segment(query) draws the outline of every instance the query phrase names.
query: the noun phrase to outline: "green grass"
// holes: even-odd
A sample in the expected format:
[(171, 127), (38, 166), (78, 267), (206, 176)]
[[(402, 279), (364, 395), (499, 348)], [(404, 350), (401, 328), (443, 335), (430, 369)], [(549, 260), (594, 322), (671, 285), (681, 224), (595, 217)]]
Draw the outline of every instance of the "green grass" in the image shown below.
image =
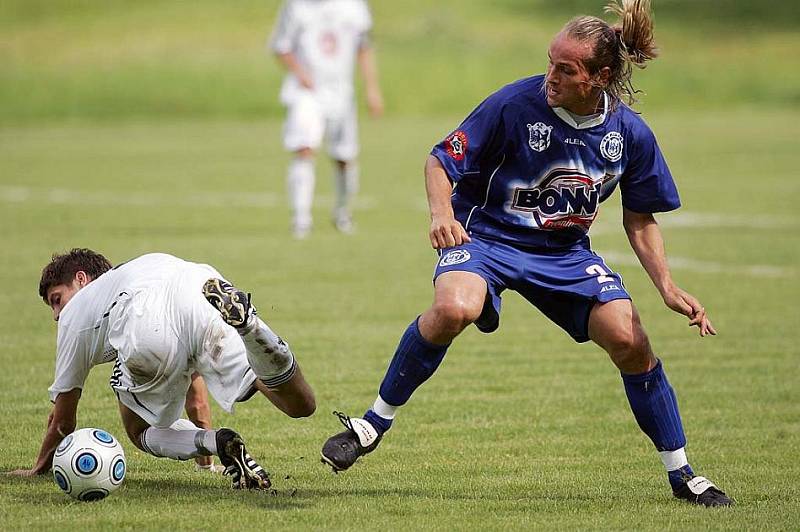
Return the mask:
[[(647, 115), (658, 135), (683, 193), (684, 210), (661, 217), (677, 281), (703, 299), (721, 335), (700, 340), (682, 318), (665, 309), (640, 268), (636, 267), (618, 224), (619, 202), (612, 200), (602, 209), (593, 243), (623, 275), (680, 398), (693, 465), (737, 498), (737, 507), (719, 512), (694, 508), (671, 499), (657, 455), (632, 420), (617, 373), (598, 347), (577, 345), (514, 294), (506, 295), (501, 331), (486, 337), (471, 329), (458, 339), (437, 375), (415, 395), (378, 451), (346, 474), (334, 476), (318, 463), (319, 446), (339, 427), (330, 410), (359, 413), (370, 404), (395, 344), (408, 322), (429, 303), (434, 256), (427, 243), (421, 167), (427, 148), (458, 119), (393, 118), (364, 124), (363, 190), (357, 213), (358, 234), (343, 238), (326, 223), (331, 196), (328, 165), (321, 163), (316, 231), (307, 242), (290, 241), (283, 183), (285, 156), (277, 145), (280, 122), (202, 121), (9, 127), (0, 129), (0, 218), (5, 310), (0, 319), (0, 431), (3, 435), (0, 470), (29, 466), (37, 451), (49, 407), (46, 391), (52, 377), (55, 327), (36, 293), (39, 271), (51, 252), (74, 246), (93, 246), (117, 262), (154, 249), (213, 264), (237, 283), (253, 291), (261, 313), (292, 344), (318, 397), (319, 412), (309, 420), (290, 420), (256, 397), (231, 416), (215, 409), (215, 423), (240, 429), (252, 450), (274, 473), (278, 495), (230, 492), (224, 480), (195, 474), (190, 465), (147, 457), (125, 441), (130, 473), (122, 489), (108, 500), (92, 505), (74, 503), (60, 493), (49, 477), (26, 481), (0, 476), (0, 529), (181, 529), (196, 528), (363, 529), (794, 529), (800, 525), (798, 478), (800, 399), (795, 378), (798, 368), (797, 298), (800, 219), (794, 209), (799, 187), (792, 179), (796, 113), (717, 112), (696, 116), (685, 111)], [(81, 402), (79, 426), (100, 426), (122, 437), (114, 399), (106, 384), (110, 366), (94, 369)], [(741, 130), (728, 124), (747, 123), (750, 144), (743, 148)]]
[[(41, 120), (110, 120), (152, 117), (169, 120), (191, 117), (225, 117), (250, 120), (279, 116), (282, 112), (276, 97), (283, 72), (264, 48), (280, 3), (246, 0), (234, 2), (149, 0), (145, 2), (41, 0), (6, 0), (0, 4), (0, 123), (34, 123)], [(428, 114), (461, 114), (503, 83), (542, 71), (546, 65), (546, 49), (553, 34), (578, 11), (602, 16), (601, 2), (563, 2), (506, 0), (490, 3), (474, 0), (405, 0), (401, 10), (392, 2), (373, 2), (376, 46), (388, 113), (397, 116)], [(768, 8), (756, 0), (718, 1), (673, 0), (656, 3), (656, 35), (663, 54), (646, 71), (637, 73), (637, 83), (649, 93), (644, 104), (653, 109), (692, 108), (725, 108), (744, 105), (776, 108), (800, 106), (800, 69), (790, 67), (800, 43), (800, 12), (796, 1), (775, 3)]]

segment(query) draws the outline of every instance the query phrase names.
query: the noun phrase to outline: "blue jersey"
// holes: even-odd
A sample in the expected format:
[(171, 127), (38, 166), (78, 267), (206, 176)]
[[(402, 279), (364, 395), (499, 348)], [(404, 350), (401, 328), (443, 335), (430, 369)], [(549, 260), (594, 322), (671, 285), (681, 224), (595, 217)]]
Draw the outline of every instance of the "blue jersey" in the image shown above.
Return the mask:
[(651, 130), (637, 114), (622, 103), (611, 112), (606, 96), (603, 114), (580, 125), (564, 109), (548, 107), (543, 89), (544, 76), (535, 76), (509, 84), (487, 98), (464, 121), (459, 128), (431, 150), (455, 184), (452, 203), (456, 217), (470, 233), (520, 246), (540, 248), (589, 248), (588, 231), (597, 214), (600, 203), (609, 197), (619, 182), (624, 207), (641, 214), (674, 210), (680, 206), (677, 188)]

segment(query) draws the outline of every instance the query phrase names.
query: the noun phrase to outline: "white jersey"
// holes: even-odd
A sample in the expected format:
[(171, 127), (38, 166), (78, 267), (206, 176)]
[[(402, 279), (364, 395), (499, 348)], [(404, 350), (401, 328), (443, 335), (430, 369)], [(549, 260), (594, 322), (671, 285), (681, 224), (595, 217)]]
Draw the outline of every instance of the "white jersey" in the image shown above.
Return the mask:
[[(286, 0), (270, 40), (270, 48), (277, 53), (292, 53), (309, 74), (314, 84), (314, 94), (323, 107), (338, 109), (348, 106), (354, 95), (353, 80), (356, 56), (359, 48), (366, 45), (372, 21), (367, 3), (363, 0)], [(309, 91), (302, 87), (295, 76), (290, 72), (285, 79), (281, 92), (281, 99), (284, 104), (291, 105), (299, 95)]]
[[(201, 287), (205, 279), (220, 276), (217, 271), (205, 264), (196, 264), (162, 253), (151, 253), (124, 263), (105, 273), (82, 288), (64, 306), (58, 320), (55, 379), (49, 389), (51, 402), (60, 393), (83, 387), (90, 370), (96, 365), (116, 361), (111, 387), (120, 379), (119, 371), (124, 371), (128, 386), (119, 388), (127, 390), (146, 391), (158, 386), (171, 377), (165, 374), (177, 369), (184, 373), (195, 367), (203, 373), (204, 367), (219, 361), (218, 352), (214, 361), (206, 361), (205, 351), (219, 348), (214, 345), (232, 340), (236, 358), (244, 358), (244, 349), (233, 329), (224, 326), (217, 312), (202, 298)], [(177, 391), (165, 392), (180, 401), (186, 392), (182, 381), (175, 384)], [(239, 380), (233, 384), (222, 383), (235, 390), (227, 395), (235, 394)], [(228, 407), (231, 400), (227, 397), (223, 406)], [(211, 322), (217, 326), (209, 328)]]

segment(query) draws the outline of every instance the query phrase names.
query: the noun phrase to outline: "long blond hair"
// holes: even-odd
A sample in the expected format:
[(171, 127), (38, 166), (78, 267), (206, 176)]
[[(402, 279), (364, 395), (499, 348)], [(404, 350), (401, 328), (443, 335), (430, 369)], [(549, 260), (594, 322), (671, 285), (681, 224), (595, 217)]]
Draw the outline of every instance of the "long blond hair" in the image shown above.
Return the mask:
[(635, 96), (639, 91), (634, 88), (631, 81), (633, 66), (644, 69), (647, 62), (658, 56), (658, 50), (654, 41), (652, 13), (649, 0), (612, 0), (603, 11), (619, 16), (619, 20), (616, 24), (610, 25), (600, 18), (588, 16), (577, 17), (568, 22), (562, 31), (566, 34), (581, 41), (593, 43), (593, 55), (584, 62), (590, 75), (594, 75), (602, 68), (609, 67), (611, 71), (607, 86), (603, 87), (611, 98), (613, 107), (623, 100), (632, 105), (637, 101)]

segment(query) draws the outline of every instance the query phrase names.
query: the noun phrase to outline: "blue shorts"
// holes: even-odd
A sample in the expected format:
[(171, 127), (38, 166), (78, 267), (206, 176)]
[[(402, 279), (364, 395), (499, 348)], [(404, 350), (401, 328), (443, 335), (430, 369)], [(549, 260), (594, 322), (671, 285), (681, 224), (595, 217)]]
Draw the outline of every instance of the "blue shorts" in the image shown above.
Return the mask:
[(554, 252), (543, 252), (526, 250), (496, 241), (481, 239), (471, 234), (472, 242), (441, 251), (434, 275), (434, 281), (441, 274), (452, 271), (474, 272), (486, 281), (488, 290), (483, 310), (475, 324), (484, 333), (494, 332), (498, 328), (502, 292), (508, 288), (519, 293), (578, 342), (589, 341), (588, 330), (589, 314), (596, 302), (606, 302), (617, 299), (632, 299), (623, 286), (621, 276), (609, 269), (601, 257), (586, 248)]

